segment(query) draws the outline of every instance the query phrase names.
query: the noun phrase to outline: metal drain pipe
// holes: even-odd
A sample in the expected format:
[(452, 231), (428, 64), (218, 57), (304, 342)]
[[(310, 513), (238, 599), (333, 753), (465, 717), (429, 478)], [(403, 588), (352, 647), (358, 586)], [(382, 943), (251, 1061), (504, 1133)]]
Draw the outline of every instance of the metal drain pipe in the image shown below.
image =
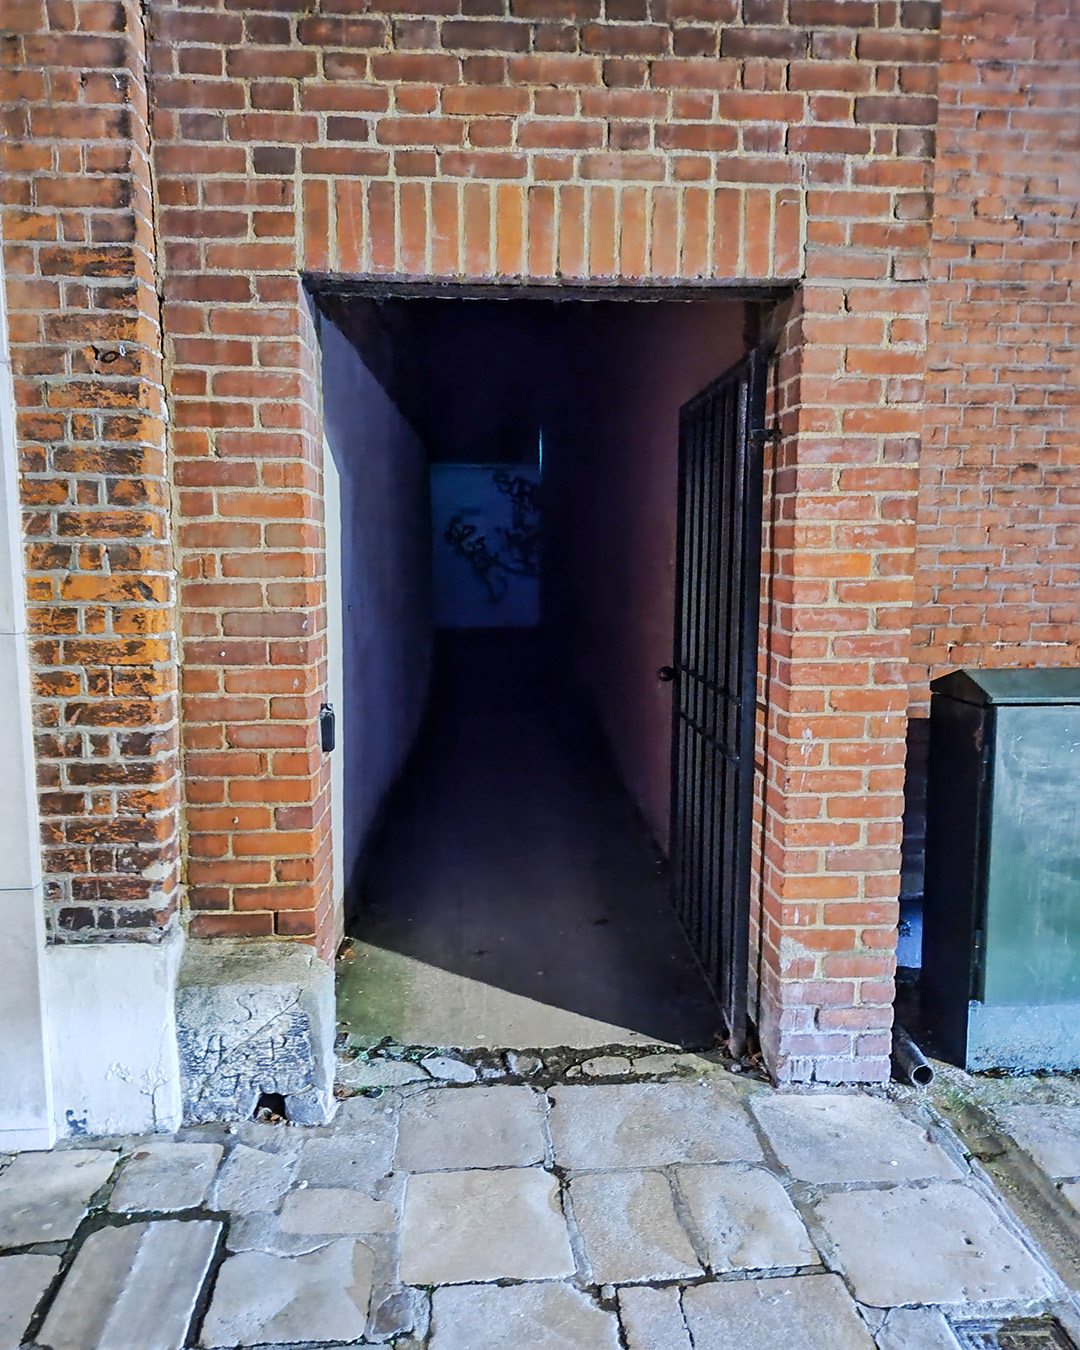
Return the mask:
[(914, 1086), (921, 1087), (929, 1086), (934, 1081), (935, 1071), (902, 1026), (895, 1022), (892, 1033), (892, 1059), (900, 1078)]

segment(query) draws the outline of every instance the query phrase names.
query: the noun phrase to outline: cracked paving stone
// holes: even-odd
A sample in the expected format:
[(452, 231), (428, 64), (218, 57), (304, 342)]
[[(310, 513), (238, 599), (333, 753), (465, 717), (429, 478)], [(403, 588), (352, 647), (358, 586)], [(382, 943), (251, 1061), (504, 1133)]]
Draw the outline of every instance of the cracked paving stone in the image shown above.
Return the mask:
[(550, 1122), (557, 1163), (570, 1170), (650, 1167), (693, 1162), (759, 1161), (763, 1154), (744, 1111), (729, 1088), (713, 1083), (667, 1082), (558, 1087), (551, 1090), (552, 1108)]
[(382, 1299), (373, 1311), (371, 1319), (370, 1334), (379, 1339), (402, 1336), (412, 1331), (424, 1336), (428, 1330), (429, 1313), (426, 1294), (422, 1291), (414, 1289), (397, 1289)]
[(0, 1257), (0, 1350), (17, 1350), (23, 1339), (23, 1334), (36, 1307), (59, 1269), (59, 1257), (29, 1254)]
[(394, 1232), (398, 1220), (397, 1207), (387, 1200), (374, 1198), (360, 1191), (349, 1189), (311, 1187), (293, 1192), (287, 1196), (280, 1215), (279, 1225), (281, 1233), (303, 1235), (326, 1234), (350, 1234), (359, 1235)]
[(931, 1141), (925, 1130), (905, 1117), (891, 1102), (863, 1095), (823, 1094), (755, 1094), (749, 1102), (782, 1165), (800, 1180), (819, 1183), (836, 1183), (854, 1181), (901, 1181), (958, 1178), (962, 1173), (941, 1147)]
[(212, 1144), (154, 1141), (143, 1144), (123, 1166), (110, 1201), (110, 1209), (125, 1212), (148, 1211), (172, 1211), (198, 1207), (205, 1200), (223, 1154), (223, 1146)]
[(690, 1339), (682, 1314), (678, 1287), (670, 1286), (659, 1288), (641, 1286), (620, 1289), (618, 1293), (619, 1316), (625, 1335), (628, 1350), (692, 1350)]
[(508, 1050), (504, 1057), (508, 1072), (517, 1076), (528, 1077), (538, 1073), (543, 1067), (542, 1057), (532, 1052)]
[(533, 1350), (620, 1350), (616, 1317), (598, 1308), (589, 1297), (566, 1283), (541, 1283), (512, 1286), (468, 1285), (436, 1289), (433, 1296), (431, 1350), (520, 1350), (526, 1346)]
[(604, 1077), (625, 1076), (630, 1074), (633, 1068), (631, 1060), (625, 1057), (611, 1056), (598, 1056), (585, 1061), (579, 1066), (582, 1073), (589, 1077)]
[(405, 1060), (374, 1059), (370, 1060), (358, 1059), (339, 1061), (336, 1075), (337, 1083), (345, 1088), (361, 1089), (402, 1087), (417, 1083), (430, 1081), (430, 1075), (418, 1064)]
[(420, 1061), (423, 1068), (433, 1077), (442, 1081), (460, 1084), (467, 1084), (475, 1082), (477, 1078), (476, 1070), (471, 1066), (452, 1057), (433, 1055), (425, 1058)]
[(734, 1165), (679, 1167), (674, 1175), (694, 1221), (705, 1242), (707, 1261), (712, 1271), (755, 1270), (816, 1264), (820, 1260), (792, 1203), (780, 1182), (763, 1168)]
[(216, 1208), (242, 1214), (274, 1210), (295, 1179), (298, 1163), (297, 1155), (293, 1153), (268, 1152), (243, 1144), (237, 1144), (223, 1165), (211, 1192), (211, 1202)]
[(222, 1228), (218, 1222), (169, 1220), (98, 1229), (85, 1239), (46, 1318), (38, 1340), (50, 1350), (178, 1350), (186, 1344), (189, 1326)]
[(472, 1171), (416, 1174), (407, 1178), (400, 1255), (401, 1281), (415, 1285), (471, 1282), (500, 1279), (549, 1280), (573, 1275), (574, 1262), (555, 1178), (540, 1169), (510, 1169), (499, 1171)]
[(569, 1184), (573, 1216), (581, 1233), (593, 1283), (601, 1285), (690, 1277), (703, 1274), (689, 1239), (679, 1223), (669, 1183), (660, 1172), (591, 1173), (573, 1178)]
[(227, 1259), (220, 1270), (199, 1340), (199, 1346), (221, 1350), (250, 1345), (288, 1345), (295, 1342), (356, 1342), (364, 1335), (373, 1283), (374, 1253), (362, 1243), (344, 1238), (309, 1254), (296, 1257), (280, 1257), (261, 1252), (244, 1252)]
[(227, 1128), (237, 1141), (267, 1153), (295, 1153), (298, 1147), (296, 1127), (284, 1122), (273, 1123), (260, 1120), (250, 1120), (238, 1123), (231, 1123)]
[(950, 1304), (987, 1299), (1034, 1299), (1048, 1295), (1051, 1287), (1043, 1271), (983, 1196), (961, 1183), (936, 1183), (927, 1187), (838, 1193), (825, 1196), (815, 1207), (834, 1247), (834, 1264), (848, 1277), (860, 1302), (881, 1308), (905, 1304)]
[(874, 1350), (873, 1342), (840, 1278), (834, 1275), (812, 1275), (790, 1278), (730, 1281), (696, 1286), (685, 1291), (683, 1298), (684, 1312), (695, 1350), (776, 1350), (776, 1346), (788, 1346), (795, 1350)]
[(1039, 1104), (995, 1108), (995, 1114), (1007, 1131), (1020, 1146), (1031, 1155), (1036, 1164), (1053, 1178), (1080, 1177), (1080, 1108)]
[(889, 1312), (877, 1335), (878, 1350), (958, 1350), (958, 1342), (941, 1312), (935, 1309), (921, 1308), (917, 1309), (897, 1308)]
[(72, 1236), (88, 1208), (91, 1198), (109, 1178), (118, 1160), (118, 1153), (110, 1151), (74, 1149), (21, 1153), (0, 1175), (0, 1248), (66, 1240)]
[(447, 1091), (441, 1088), (413, 1095), (401, 1108), (395, 1167), (412, 1172), (528, 1166), (544, 1161), (545, 1151), (540, 1096), (527, 1087), (501, 1086)]
[(718, 1067), (715, 1063), (695, 1054), (658, 1053), (633, 1059), (633, 1069), (635, 1073), (657, 1076), (675, 1073), (690, 1074), (714, 1074), (718, 1072)]
[(285, 1234), (280, 1230), (279, 1216), (269, 1211), (257, 1211), (244, 1214), (233, 1214), (230, 1218), (226, 1246), (230, 1253), (257, 1251), (279, 1256), (294, 1256), (305, 1255), (325, 1246), (334, 1239), (334, 1234)]

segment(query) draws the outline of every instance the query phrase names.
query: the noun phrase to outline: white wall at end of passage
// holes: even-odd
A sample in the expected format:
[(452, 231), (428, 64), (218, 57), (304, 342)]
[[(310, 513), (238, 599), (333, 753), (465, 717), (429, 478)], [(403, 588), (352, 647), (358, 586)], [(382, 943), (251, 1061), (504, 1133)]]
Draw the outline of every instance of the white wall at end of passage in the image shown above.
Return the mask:
[(54, 1139), (44, 984), (45, 937), (27, 652), (14, 400), (7, 333), (3, 272), (0, 260), (0, 763), (5, 767), (0, 779), (0, 947), (5, 963), (0, 989), (0, 1150), (50, 1147)]
[(54, 1112), (58, 1134), (92, 1136), (170, 1131), (180, 1127), (182, 1110), (175, 1012), (176, 980), (185, 936), (176, 928), (159, 943), (64, 944), (49, 947), (45, 960), (53, 1075)]

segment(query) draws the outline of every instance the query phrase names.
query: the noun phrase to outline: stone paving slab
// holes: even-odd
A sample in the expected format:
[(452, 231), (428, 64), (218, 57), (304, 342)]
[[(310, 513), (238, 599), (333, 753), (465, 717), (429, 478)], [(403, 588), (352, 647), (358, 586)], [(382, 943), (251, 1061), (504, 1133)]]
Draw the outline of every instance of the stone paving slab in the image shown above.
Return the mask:
[(430, 1090), (413, 1095), (402, 1105), (395, 1162), (396, 1168), (417, 1172), (535, 1165), (545, 1159), (545, 1145), (540, 1096), (525, 1086), (476, 1087), (467, 1091)]
[(59, 1257), (31, 1254), (19, 1254), (0, 1258), (0, 1350), (17, 1350), (33, 1313), (59, 1268)]
[(705, 1245), (705, 1255), (711, 1270), (719, 1272), (799, 1267), (818, 1263), (819, 1257), (796, 1210), (780, 1182), (763, 1168), (736, 1165), (681, 1167), (675, 1173), (678, 1186)]
[(230, 1216), (227, 1244), (230, 1253), (256, 1251), (281, 1256), (295, 1256), (304, 1255), (326, 1246), (338, 1235), (322, 1233), (314, 1234), (285, 1233), (281, 1231), (279, 1216), (267, 1210)]
[(407, 1179), (400, 1256), (401, 1280), (414, 1285), (462, 1283), (500, 1279), (542, 1280), (559, 1279), (574, 1274), (574, 1262), (555, 1178), (540, 1169), (510, 1169), (499, 1171), (471, 1171), (415, 1174)]
[[(300, 1131), (283, 1121), (250, 1120), (226, 1126), (227, 1131), (239, 1142), (267, 1153), (296, 1154), (302, 1138), (317, 1135), (322, 1136), (330, 1132), (330, 1127), (312, 1127)], [(207, 1127), (199, 1129), (199, 1138), (203, 1138)]]
[(582, 1236), (593, 1283), (600, 1285), (693, 1277), (703, 1273), (690, 1240), (677, 1219), (670, 1183), (660, 1172), (591, 1173), (575, 1177), (569, 1184), (574, 1219)]
[(703, 1075), (718, 1073), (717, 1064), (700, 1055), (689, 1053), (658, 1053), (645, 1056), (635, 1057), (632, 1062), (634, 1072), (655, 1075), (664, 1075), (674, 1073)]
[(298, 1165), (297, 1153), (269, 1152), (238, 1142), (225, 1162), (211, 1191), (210, 1201), (215, 1208), (243, 1213), (274, 1210), (294, 1182)]
[(431, 1350), (563, 1350), (620, 1350), (616, 1317), (598, 1307), (588, 1296), (571, 1286), (559, 1283), (543, 1283), (512, 1286), (466, 1285), (435, 1290), (433, 1300)]
[(163, 1140), (145, 1143), (123, 1166), (110, 1200), (110, 1209), (123, 1212), (154, 1211), (174, 1211), (198, 1207), (205, 1201), (224, 1151), (220, 1145)]
[(303, 1144), (298, 1167), (298, 1178), (314, 1186), (355, 1188), (369, 1191), (392, 1170), (395, 1139), (395, 1132), (392, 1119), (386, 1118), (373, 1130), (360, 1130), (355, 1134), (308, 1138)]
[(477, 1077), (476, 1069), (466, 1063), (451, 1056), (431, 1055), (420, 1061), (422, 1067), (432, 1076), (447, 1082), (462, 1084), (469, 1084), (475, 1082)]
[(875, 1097), (853, 1094), (755, 1094), (750, 1099), (751, 1106), (782, 1165), (800, 1180), (819, 1183), (894, 1181), (959, 1178), (961, 1170), (921, 1127), (906, 1118), (892, 1103)]
[(1024, 1150), (1030, 1153), (1037, 1164), (1053, 1178), (1080, 1178), (1080, 1107), (1045, 1105), (1017, 1105), (996, 1108), (995, 1114), (1006, 1130)]
[(371, 1298), (375, 1257), (367, 1245), (346, 1238), (306, 1255), (288, 1259), (259, 1252), (245, 1252), (228, 1258), (219, 1271), (210, 1305), (198, 1344), (216, 1350), (241, 1346), (340, 1341), (357, 1342), (364, 1333)]
[(595, 1057), (585, 1061), (579, 1067), (579, 1073), (589, 1077), (609, 1077), (629, 1075), (633, 1070), (633, 1064), (629, 1057), (608, 1055)]
[(418, 1336), (426, 1335), (430, 1318), (430, 1301), (426, 1291), (412, 1288), (394, 1288), (373, 1302), (368, 1331), (369, 1336), (377, 1340), (384, 1340), (390, 1336), (398, 1337), (411, 1332)]
[(619, 1314), (626, 1340), (627, 1350), (693, 1350), (681, 1309), (679, 1289), (674, 1286), (655, 1288), (646, 1286), (634, 1287), (619, 1289), (618, 1298)]
[(671, 1164), (761, 1160), (762, 1152), (745, 1112), (730, 1088), (712, 1083), (644, 1083), (557, 1087), (552, 1090), (550, 1124), (557, 1164), (571, 1170), (652, 1167)]
[(935, 1309), (917, 1308), (896, 1308), (889, 1312), (876, 1337), (878, 1350), (959, 1350), (959, 1343), (941, 1312)]
[(952, 1304), (989, 1299), (1037, 1299), (1051, 1292), (1045, 1273), (982, 1194), (963, 1184), (937, 1182), (926, 1187), (835, 1193), (822, 1198), (816, 1210), (833, 1243), (835, 1263), (851, 1283), (857, 1298), (870, 1306), (887, 1307), (908, 1304)]
[(777, 1350), (778, 1346), (799, 1350), (874, 1350), (873, 1341), (840, 1279), (834, 1275), (810, 1275), (791, 1278), (732, 1281), (696, 1286), (686, 1290), (683, 1297), (684, 1312), (695, 1350)]
[(205, 1220), (190, 1222), (169, 1220), (98, 1229), (86, 1238), (47, 1315), (38, 1340), (50, 1350), (178, 1350), (186, 1344), (188, 1329), (217, 1243), (221, 1224)]
[(307, 1188), (292, 1192), (287, 1196), (280, 1215), (279, 1225), (281, 1233), (304, 1235), (322, 1234), (361, 1235), (392, 1232), (397, 1228), (398, 1208), (388, 1200), (375, 1198), (357, 1190), (328, 1188)]
[(60, 1241), (70, 1238), (87, 1211), (91, 1198), (109, 1178), (118, 1160), (118, 1153), (110, 1151), (74, 1149), (48, 1152), (29, 1152), (18, 1155), (0, 1176), (0, 1248), (20, 1247), (36, 1243)]
[(357, 1089), (374, 1088), (396, 1088), (430, 1081), (431, 1075), (420, 1065), (407, 1060), (373, 1059), (362, 1059), (339, 1061), (336, 1081), (344, 1087)]
[(333, 1121), (330, 1125), (310, 1131), (313, 1136), (346, 1135), (354, 1139), (366, 1139), (374, 1148), (388, 1146), (392, 1156), (400, 1105), (407, 1093), (394, 1091), (372, 1096), (359, 1095), (347, 1098), (340, 1102)]

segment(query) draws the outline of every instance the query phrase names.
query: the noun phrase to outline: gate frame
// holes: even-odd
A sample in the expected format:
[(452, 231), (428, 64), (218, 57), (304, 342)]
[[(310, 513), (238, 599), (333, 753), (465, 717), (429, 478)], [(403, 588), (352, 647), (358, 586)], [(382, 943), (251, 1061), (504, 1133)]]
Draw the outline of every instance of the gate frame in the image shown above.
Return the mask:
[[(768, 380), (777, 340), (769, 331), (783, 304), (795, 296), (800, 286), (790, 281), (745, 284), (707, 279), (692, 282), (655, 280), (603, 282), (556, 278), (517, 281), (464, 279), (421, 280), (387, 275), (344, 275), (303, 270), (299, 277), (310, 306), (322, 317), (319, 298), (350, 299), (543, 300), (553, 303), (617, 302), (628, 303), (735, 301), (744, 302), (744, 356), (694, 397), (700, 397), (745, 362), (760, 362), (761, 378), (754, 409), (746, 412), (765, 427)], [(743, 670), (743, 698), (749, 710), (740, 712), (740, 721), (749, 731), (749, 754), (742, 757), (740, 791), (741, 811), (738, 868), (746, 877), (744, 910), (730, 939), (730, 950), (745, 952), (736, 1008), (725, 1010), (717, 989), (733, 1052), (741, 1055), (746, 1046), (749, 991), (754, 814), (757, 797), (754, 778), (761, 772), (754, 750), (755, 719), (760, 711), (757, 695), (760, 659), (758, 629), (761, 598), (758, 589), (744, 597)], [(758, 544), (754, 583), (760, 589), (763, 556), (762, 533), (765, 506), (762, 455), (766, 438), (780, 435), (776, 430), (756, 438), (753, 449), (760, 492), (743, 530), (752, 529)], [(676, 576), (675, 614), (677, 631), (680, 610), (679, 575), (682, 539), (678, 532), (675, 553)], [(674, 740), (676, 731), (676, 709), (673, 702), (671, 795), (675, 792)], [(680, 446), (678, 489), (681, 503), (683, 466)], [(702, 967), (711, 985), (715, 982), (702, 961)], [(681, 509), (677, 517), (677, 531), (681, 531)], [(753, 623), (745, 617), (753, 607)]]
[[(763, 452), (765, 443), (779, 434), (766, 428), (769, 377), (773, 360), (774, 344), (757, 342), (735, 363), (684, 404), (680, 411), (675, 620), (673, 641), (676, 699), (672, 719), (671, 760), (671, 883), (673, 904), (722, 1009), (731, 1053), (740, 1057), (747, 1047), (755, 801), (756, 745), (763, 570), (764, 476)], [(707, 648), (716, 649), (726, 628), (727, 640), (739, 634), (738, 697), (733, 755), (717, 744), (716, 754), (737, 762), (730, 870), (722, 864), (712, 879), (717, 909), (708, 919), (700, 917), (702, 952), (690, 927), (689, 896), (680, 903), (674, 851), (681, 834), (676, 824), (685, 813), (685, 746), (679, 723), (688, 721), (683, 712), (681, 676), (690, 672), (684, 661), (689, 503), (689, 454), (683, 426), (696, 405), (714, 398), (720, 387), (734, 383), (737, 387), (735, 494), (731, 515), (740, 522), (730, 547), (740, 549), (740, 597), (726, 606), (727, 622), (710, 624), (707, 616), (701, 636)], [(708, 533), (705, 548), (711, 550), (716, 566), (702, 562), (708, 579), (704, 604), (712, 610), (721, 593), (732, 599), (730, 577), (725, 585), (717, 550), (725, 547), (723, 524), (718, 538)], [(722, 815), (712, 821), (714, 832), (719, 825), (721, 851), (726, 832)], [(692, 787), (696, 808), (700, 810), (699, 782)], [(705, 510), (727, 510), (712, 498)], [(715, 785), (707, 808), (715, 810), (717, 801)], [(704, 905), (708, 896), (694, 897)]]

